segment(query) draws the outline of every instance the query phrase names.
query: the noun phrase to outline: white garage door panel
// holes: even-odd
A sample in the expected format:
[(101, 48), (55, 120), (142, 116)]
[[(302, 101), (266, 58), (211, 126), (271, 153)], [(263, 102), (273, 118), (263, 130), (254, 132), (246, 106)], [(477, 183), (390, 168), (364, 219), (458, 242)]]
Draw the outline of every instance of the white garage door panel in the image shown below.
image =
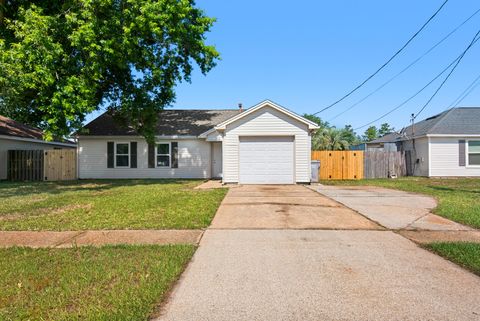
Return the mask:
[(240, 137), (240, 183), (247, 184), (290, 184), (294, 183), (294, 146), (293, 137)]

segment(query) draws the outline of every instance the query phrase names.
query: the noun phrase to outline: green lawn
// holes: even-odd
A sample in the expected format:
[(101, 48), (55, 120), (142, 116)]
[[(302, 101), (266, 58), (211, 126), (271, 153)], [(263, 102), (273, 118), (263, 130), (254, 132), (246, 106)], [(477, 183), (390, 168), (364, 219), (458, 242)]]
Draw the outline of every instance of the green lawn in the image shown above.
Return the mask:
[(87, 180), (65, 182), (38, 182), (20, 183), (0, 182), (0, 230), (75, 230), (98, 229), (191, 229), (208, 227), (219, 205), (226, 193), (227, 189), (197, 190), (192, 189), (202, 181), (188, 180)]
[(425, 247), (442, 256), (462, 266), (476, 274), (480, 276), (480, 244), (476, 243), (433, 243), (431, 244), (425, 245)]
[(99, 248), (85, 247), (66, 249), (44, 249), (16, 248), (0, 249), (0, 320), (146, 320), (155, 309), (176, 280), (195, 251), (195, 247), (190, 245), (176, 245), (174, 246), (111, 246)]
[(469, 225), (476, 228), (480, 228), (480, 179), (475, 178), (467, 179), (441, 179), (431, 178), (406, 177), (395, 179), (370, 179), (350, 181), (322, 181), (321, 183), (328, 185), (370, 185), (396, 189), (411, 192), (421, 193), (435, 197), (438, 201), (438, 205), (434, 212), (439, 215), (463, 224)]

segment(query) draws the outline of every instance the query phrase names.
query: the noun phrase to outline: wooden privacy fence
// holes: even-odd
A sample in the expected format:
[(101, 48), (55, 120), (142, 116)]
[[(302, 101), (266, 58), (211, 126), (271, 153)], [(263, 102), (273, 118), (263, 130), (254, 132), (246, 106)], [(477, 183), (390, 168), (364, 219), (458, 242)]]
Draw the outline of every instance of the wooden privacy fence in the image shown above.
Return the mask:
[(364, 177), (364, 158), (363, 151), (312, 151), (311, 159), (320, 161), (320, 169), (319, 178), (328, 180), (330, 179), (334, 180), (361, 179)]
[(365, 151), (364, 154), (364, 178), (383, 178), (407, 176), (407, 164), (405, 154), (405, 152), (387, 151)]
[(42, 181), (71, 180), (76, 179), (76, 149), (61, 149), (57, 150), (8, 150), (8, 179), (14, 181), (24, 181), (29, 180)]

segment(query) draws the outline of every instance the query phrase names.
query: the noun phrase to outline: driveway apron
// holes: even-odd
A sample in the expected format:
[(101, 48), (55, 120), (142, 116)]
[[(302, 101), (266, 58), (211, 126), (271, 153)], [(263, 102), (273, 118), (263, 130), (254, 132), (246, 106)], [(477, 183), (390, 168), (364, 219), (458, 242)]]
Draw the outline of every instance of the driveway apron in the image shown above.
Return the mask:
[(420, 248), (414, 243), (391, 231), (385, 230), (360, 214), (303, 186), (241, 186), (230, 189), (209, 229), (205, 232), (194, 257), (159, 313), (158, 320), (480, 320), (480, 278), (440, 257)]

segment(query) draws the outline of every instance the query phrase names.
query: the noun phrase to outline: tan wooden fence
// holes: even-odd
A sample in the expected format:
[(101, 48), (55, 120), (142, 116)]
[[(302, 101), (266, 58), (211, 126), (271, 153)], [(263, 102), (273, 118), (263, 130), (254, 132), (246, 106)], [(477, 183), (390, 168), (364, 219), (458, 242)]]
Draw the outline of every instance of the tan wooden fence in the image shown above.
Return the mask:
[(72, 180), (76, 179), (77, 175), (76, 164), (76, 151), (71, 149), (62, 149), (58, 150), (44, 150), (44, 180), (47, 181), (68, 180)]
[(312, 151), (311, 156), (311, 160), (320, 160), (320, 169), (319, 178), (322, 180), (333, 180), (362, 179), (364, 176), (364, 156), (363, 151)]
[(16, 181), (42, 181), (72, 180), (77, 178), (76, 159), (76, 149), (60, 149), (58, 150), (8, 150), (8, 167), (7, 171), (9, 180)]

